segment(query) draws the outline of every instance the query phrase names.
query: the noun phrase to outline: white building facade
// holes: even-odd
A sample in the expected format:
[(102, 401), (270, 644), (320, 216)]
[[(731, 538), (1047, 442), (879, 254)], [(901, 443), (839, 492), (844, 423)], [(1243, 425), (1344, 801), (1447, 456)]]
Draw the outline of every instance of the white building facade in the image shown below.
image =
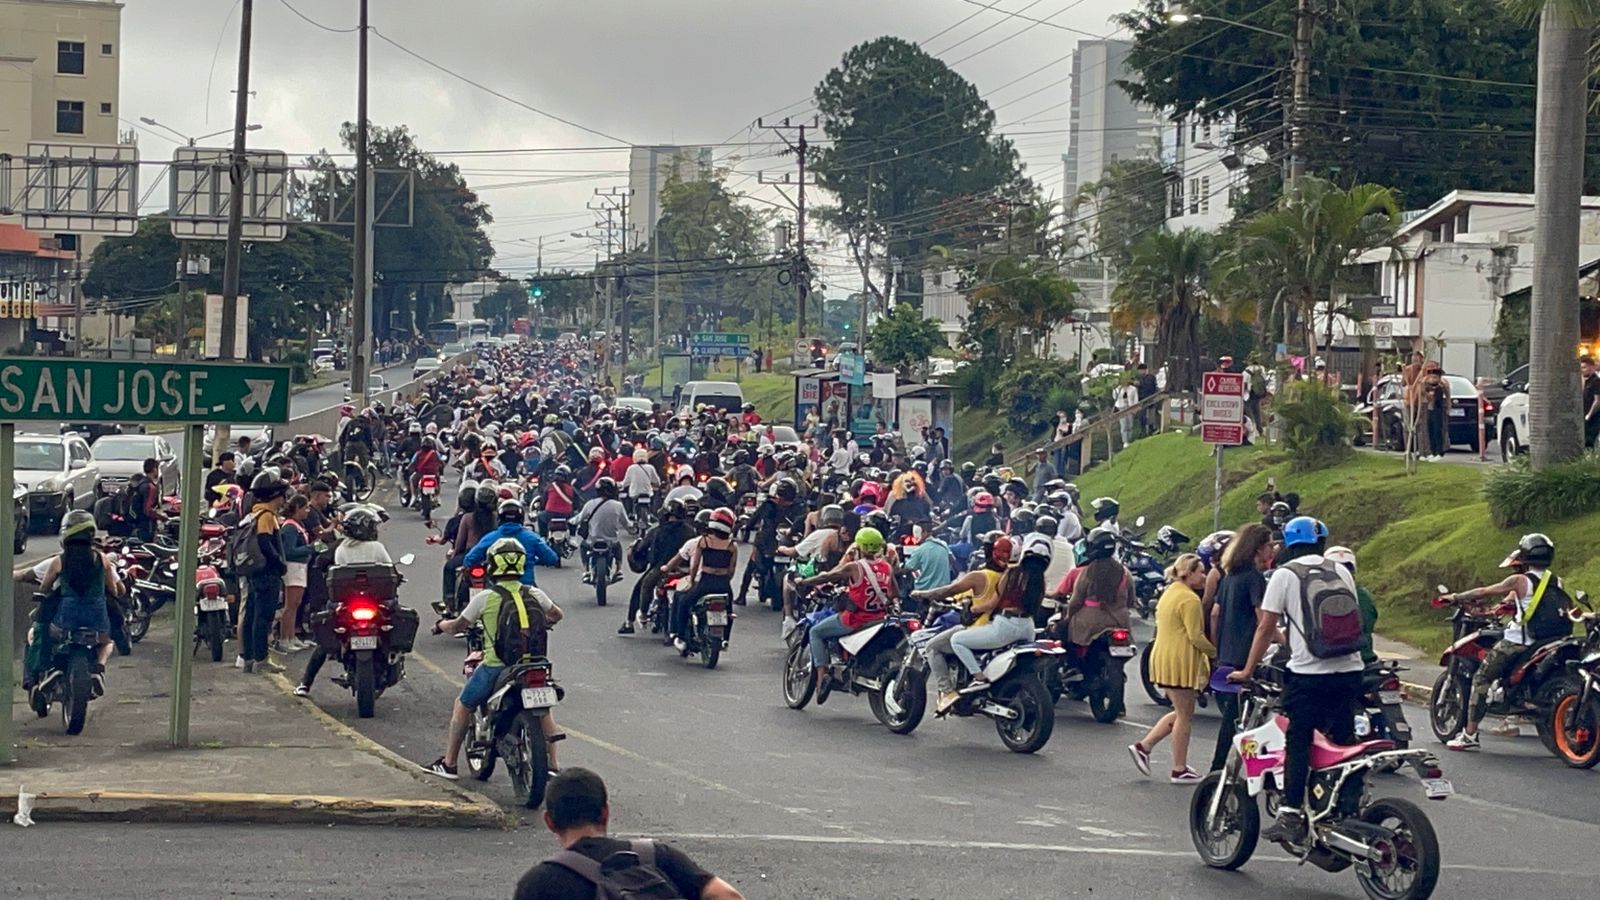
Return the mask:
[(1118, 161), (1156, 157), (1160, 131), (1160, 118), (1155, 111), (1135, 103), (1116, 82), (1138, 77), (1127, 65), (1127, 57), (1132, 47), (1131, 42), (1112, 40), (1087, 40), (1079, 42), (1073, 53), (1070, 85), (1069, 146), (1063, 159), (1064, 171), (1063, 198), (1068, 204), (1083, 186), (1099, 180), (1109, 166)]
[(630, 154), (629, 173), (630, 203), (627, 242), (628, 249), (647, 247), (660, 214), (660, 195), (674, 169), (684, 181), (696, 181), (708, 178), (714, 167), (713, 148), (708, 146), (655, 145), (633, 147)]
[(1166, 123), (1161, 142), (1163, 162), (1169, 174), (1166, 228), (1174, 232), (1190, 228), (1214, 233), (1233, 219), (1233, 202), (1245, 188), (1246, 174), (1244, 162), (1230, 144), (1232, 125), (1231, 117), (1212, 122), (1204, 122), (1191, 115)]

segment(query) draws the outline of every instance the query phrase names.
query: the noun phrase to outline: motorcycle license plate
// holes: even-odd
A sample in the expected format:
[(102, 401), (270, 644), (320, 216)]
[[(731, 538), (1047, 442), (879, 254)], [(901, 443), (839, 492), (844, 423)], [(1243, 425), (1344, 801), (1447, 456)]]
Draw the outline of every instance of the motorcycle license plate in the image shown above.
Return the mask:
[(437, 496), (439, 493), (439, 489), (437, 484), (432, 485), (421, 485), (421, 492), (429, 496)]
[(522, 707), (527, 708), (546, 708), (556, 705), (557, 701), (556, 690), (552, 687), (539, 687), (522, 689)]
[(228, 605), (225, 597), (200, 597), (198, 600), (198, 607), (201, 612), (213, 612), (226, 610)]
[(1126, 658), (1133, 657), (1136, 653), (1136, 648), (1130, 645), (1128, 646), (1112, 646), (1109, 651), (1111, 656), (1115, 657)]
[(726, 626), (728, 621), (728, 613), (725, 611), (714, 611), (706, 611), (706, 623), (708, 627), (719, 627)]
[(1379, 691), (1379, 699), (1381, 704), (1386, 705), (1391, 705), (1403, 703), (1403, 693), (1400, 691), (1386, 691)]
[(1452, 782), (1445, 779), (1423, 779), (1422, 783), (1426, 796), (1430, 799), (1443, 799), (1455, 793)]
[(378, 643), (378, 637), (375, 635), (359, 635), (353, 636), (349, 639), (349, 648), (352, 650), (376, 650)]
[(568, 536), (568, 532), (563, 529), (552, 529), (550, 533), (551, 539), (558, 542), (564, 542)]

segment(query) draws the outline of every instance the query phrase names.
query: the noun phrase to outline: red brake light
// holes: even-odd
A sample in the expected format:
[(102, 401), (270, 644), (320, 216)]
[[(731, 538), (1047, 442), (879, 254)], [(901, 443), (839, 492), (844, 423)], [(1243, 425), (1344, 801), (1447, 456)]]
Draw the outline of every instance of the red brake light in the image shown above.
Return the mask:
[(1382, 683), (1381, 689), (1387, 691), (1399, 691), (1402, 687), (1400, 680), (1395, 677), (1391, 677)]
[(914, 632), (920, 630), (923, 624), (918, 620), (914, 618), (906, 619), (905, 625), (907, 632)]
[(535, 668), (527, 670), (523, 674), (524, 684), (529, 687), (539, 687), (543, 686), (547, 683), (549, 674), (548, 671), (542, 668)]
[(719, 602), (717, 603), (713, 603), (707, 604), (707, 609), (710, 611), (723, 611), (726, 609), (725, 604)]
[(469, 571), (469, 577), (473, 579), (482, 579), (486, 577), (486, 569), (482, 566), (474, 566)]
[(1111, 642), (1120, 644), (1127, 643), (1130, 639), (1130, 632), (1125, 629), (1114, 629), (1111, 633)]
[(363, 597), (349, 602), (347, 606), (348, 613), (351, 620), (358, 623), (369, 622), (377, 618), (378, 610), (377, 604)]
[(1442, 770), (1437, 767), (1434, 767), (1423, 770), (1422, 774), (1422, 778), (1433, 779), (1440, 778), (1442, 775)]
[(426, 489), (432, 489), (437, 487), (438, 483), (437, 478), (431, 475), (425, 475), (420, 480), (420, 486)]
[(209, 598), (214, 598), (220, 596), (221, 592), (220, 586), (215, 584), (206, 584), (203, 588), (204, 595)]

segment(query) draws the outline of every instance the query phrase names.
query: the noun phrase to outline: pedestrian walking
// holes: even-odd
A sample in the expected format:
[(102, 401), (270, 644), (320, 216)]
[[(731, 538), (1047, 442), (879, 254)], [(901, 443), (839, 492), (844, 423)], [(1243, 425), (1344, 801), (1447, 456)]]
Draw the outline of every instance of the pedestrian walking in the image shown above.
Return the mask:
[(1244, 666), (1247, 661), (1266, 587), (1265, 571), (1270, 568), (1276, 551), (1272, 538), (1273, 528), (1261, 523), (1249, 523), (1240, 529), (1224, 551), (1220, 563), (1223, 576), (1217, 587), (1216, 599), (1212, 609), (1211, 633), (1217, 640), (1217, 672), (1211, 683), (1218, 686), (1216, 695), (1218, 710), (1222, 718), (1211, 766), (1214, 772), (1225, 764), (1235, 732), (1239, 709), (1238, 686), (1225, 681), (1227, 673)]
[(1205, 636), (1201, 599), (1198, 592), (1204, 585), (1205, 570), (1197, 554), (1183, 554), (1165, 571), (1170, 584), (1159, 599), (1156, 614), (1156, 638), (1149, 650), (1151, 680), (1165, 691), (1174, 706), (1143, 737), (1128, 748), (1138, 769), (1145, 775), (1150, 775), (1150, 753), (1160, 741), (1171, 736), (1173, 763), (1169, 774), (1172, 784), (1196, 783), (1203, 777), (1187, 764), (1188, 750), (1198, 692), (1205, 688), (1210, 678), (1210, 658), (1216, 654), (1216, 648)]

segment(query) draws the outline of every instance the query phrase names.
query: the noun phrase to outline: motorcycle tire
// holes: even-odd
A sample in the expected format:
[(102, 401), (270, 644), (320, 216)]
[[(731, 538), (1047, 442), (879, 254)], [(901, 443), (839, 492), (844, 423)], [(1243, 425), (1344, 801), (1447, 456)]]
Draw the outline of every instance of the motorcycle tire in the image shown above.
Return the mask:
[(791, 709), (798, 710), (802, 709), (811, 701), (815, 686), (815, 679), (809, 655), (809, 645), (805, 642), (796, 642), (790, 649), (785, 662), (783, 692), (786, 705)]
[[(1224, 799), (1219, 812), (1228, 828), (1222, 832), (1206, 827), (1211, 802), (1224, 773), (1218, 770), (1209, 774), (1198, 785), (1191, 796), (1189, 814), (1189, 828), (1192, 842), (1204, 863), (1210, 867), (1229, 871), (1239, 869), (1250, 859), (1257, 847), (1261, 828), (1261, 811), (1255, 800), (1249, 796), (1241, 783), (1236, 783)], [(1238, 835), (1238, 844), (1230, 849), (1221, 848), (1220, 841), (1230, 835)]]
[(431, 497), (427, 495), (423, 495), (420, 500), (419, 504), (423, 520), (431, 522), (431, 515), (433, 508)]
[[(1398, 798), (1384, 798), (1372, 804), (1362, 811), (1361, 818), (1366, 823), (1402, 833), (1385, 842), (1392, 852), (1385, 854), (1383, 861), (1396, 869), (1408, 869), (1415, 874), (1410, 887), (1398, 893), (1387, 884), (1375, 883), (1379, 875), (1373, 871), (1373, 864), (1355, 865), (1354, 870), (1365, 893), (1374, 900), (1421, 900), (1432, 895), (1440, 874), (1441, 862), (1438, 839), (1429, 819), (1417, 804)], [(1408, 860), (1399, 858), (1399, 849), (1409, 849), (1415, 857)]]
[(1461, 732), (1465, 722), (1465, 709), (1469, 697), (1466, 679), (1455, 678), (1448, 669), (1439, 675), (1433, 686), (1429, 707), (1430, 726), (1437, 740), (1445, 743)]
[(1109, 724), (1115, 722), (1123, 712), (1121, 700), (1125, 681), (1125, 674), (1116, 666), (1113, 671), (1090, 691), (1086, 699), (1092, 716), (1098, 723)]
[(1017, 709), (1019, 720), (995, 719), (996, 729), (1003, 744), (1014, 753), (1033, 753), (1044, 747), (1050, 739), (1055, 722), (1054, 705), (1050, 701), (1049, 692), (1040, 678), (1024, 674), (1002, 687), (993, 697)]
[(493, 775), (498, 757), (493, 743), (487, 746), (478, 746), (469, 742), (463, 750), (469, 774), (477, 781), (486, 782)]
[(1585, 698), (1580, 687), (1575, 686), (1557, 697), (1551, 711), (1549, 728), (1555, 744), (1555, 755), (1570, 767), (1580, 769), (1593, 768), (1600, 760), (1600, 701), (1592, 696)]
[(126, 599), (128, 607), (128, 613), (125, 619), (125, 631), (128, 641), (135, 644), (139, 643), (148, 633), (151, 617), (149, 612), (139, 598), (131, 596)]
[(61, 717), (66, 735), (76, 735), (81, 733), (85, 723), (88, 704), (92, 689), (89, 658), (87, 654), (78, 653), (73, 655), (66, 676), (67, 694), (61, 705)]
[(706, 670), (714, 670), (720, 660), (720, 655), (722, 651), (722, 642), (720, 638), (707, 634), (701, 638), (699, 654)]
[(607, 557), (597, 554), (591, 564), (591, 569), (594, 582), (595, 594), (597, 606), (604, 607), (607, 603), (607, 591), (610, 573)]
[(1553, 679), (1539, 689), (1535, 697), (1535, 702), (1539, 711), (1534, 720), (1536, 730), (1542, 744), (1551, 755), (1561, 757), (1558, 749), (1555, 721), (1552, 715), (1555, 705), (1563, 693), (1575, 692), (1580, 688), (1576, 678), (1563, 674)]
[(514, 763), (508, 760), (508, 767), (516, 793), (525, 807), (529, 809), (537, 809), (543, 802), (546, 788), (550, 778), (548, 759), (548, 747), (539, 718), (525, 711), (520, 713), (506, 737), (507, 741), (514, 741), (520, 756)]
[(1163, 707), (1171, 707), (1171, 701), (1160, 688), (1153, 683), (1150, 674), (1150, 651), (1154, 644), (1153, 637), (1151, 643), (1144, 648), (1140, 655), (1139, 669), (1142, 685), (1147, 695), (1155, 705)]
[[(898, 674), (908, 662), (903, 656), (898, 665), (890, 665), (884, 677), (885, 685), (882, 690), (870, 692), (868, 696), (869, 705), (875, 717), (893, 734), (904, 735), (912, 733), (919, 725), (925, 715), (927, 703), (926, 674), (913, 671), (902, 682)], [(889, 708), (889, 693), (898, 684), (902, 685), (899, 696), (895, 698), (900, 710), (897, 714)]]
[(224, 652), (224, 614), (220, 612), (205, 613), (206, 619), (204, 626), (205, 640), (208, 646), (212, 662), (222, 662)]
[(356, 697), (358, 716), (362, 718), (372, 718), (375, 713), (376, 685), (375, 662), (373, 651), (358, 651), (354, 666), (353, 688)]

